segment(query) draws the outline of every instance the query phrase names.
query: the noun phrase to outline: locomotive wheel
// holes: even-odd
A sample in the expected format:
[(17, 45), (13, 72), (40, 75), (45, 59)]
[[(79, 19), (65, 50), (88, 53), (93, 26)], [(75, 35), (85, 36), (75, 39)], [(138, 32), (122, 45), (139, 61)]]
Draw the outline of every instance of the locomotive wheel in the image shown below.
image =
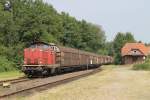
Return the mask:
[(56, 74), (61, 74), (61, 69), (59, 68), (56, 69)]

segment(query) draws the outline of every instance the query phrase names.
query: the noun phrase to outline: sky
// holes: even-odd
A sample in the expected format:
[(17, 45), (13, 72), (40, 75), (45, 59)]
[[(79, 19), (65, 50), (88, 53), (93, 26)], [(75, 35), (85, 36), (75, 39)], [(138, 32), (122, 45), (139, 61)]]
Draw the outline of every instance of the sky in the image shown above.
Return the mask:
[(107, 39), (109, 41), (113, 40), (117, 32), (131, 32), (134, 36), (136, 40), (145, 42), (150, 43), (150, 0), (43, 0), (48, 3), (49, 3), (59, 12), (63, 11), (68, 13), (72, 16), (79, 20), (81, 20), (83, 19), (89, 22), (96, 24), (101, 25), (103, 29), (106, 33)]

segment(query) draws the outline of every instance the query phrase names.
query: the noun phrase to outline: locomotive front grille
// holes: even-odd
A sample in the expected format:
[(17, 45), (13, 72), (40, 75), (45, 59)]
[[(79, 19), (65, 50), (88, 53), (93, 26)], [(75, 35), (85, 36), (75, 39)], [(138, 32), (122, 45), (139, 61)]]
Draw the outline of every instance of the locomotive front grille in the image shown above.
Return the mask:
[(28, 58), (27, 60), (27, 64), (38, 64), (38, 59), (36, 59), (32, 60)]

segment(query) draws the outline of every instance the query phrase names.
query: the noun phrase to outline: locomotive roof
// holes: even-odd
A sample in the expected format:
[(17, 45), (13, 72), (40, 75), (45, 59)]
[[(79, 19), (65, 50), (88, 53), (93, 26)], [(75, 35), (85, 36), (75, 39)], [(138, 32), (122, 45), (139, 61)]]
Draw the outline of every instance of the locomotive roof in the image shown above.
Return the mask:
[(41, 44), (50, 45), (48, 43), (44, 42), (34, 42), (29, 45)]

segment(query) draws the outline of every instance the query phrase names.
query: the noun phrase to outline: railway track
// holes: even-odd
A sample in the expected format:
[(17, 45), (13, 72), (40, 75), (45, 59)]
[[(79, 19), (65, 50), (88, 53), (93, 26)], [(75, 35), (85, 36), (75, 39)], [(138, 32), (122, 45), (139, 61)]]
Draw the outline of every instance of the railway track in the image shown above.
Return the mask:
[(4, 98), (8, 97), (7, 98), (12, 96), (15, 95), (19, 95), (19, 94), (28, 92), (32, 90), (38, 90), (38, 88), (43, 88), (41, 87), (49, 88), (62, 84), (78, 79), (82, 77), (84, 77), (98, 72), (101, 70), (98, 68), (96, 69), (95, 69), (83, 71), (70, 73), (62, 75), (55, 76), (46, 78), (39, 79), (29, 80), (31, 81), (26, 81), (19, 83), (14, 84), (9, 88), (5, 88), (1, 90), (3, 92), (0, 92), (0, 98)]
[(25, 77), (19, 77), (21, 78), (12, 79), (0, 81), (0, 86), (4, 85), (2, 84), (5, 83), (9, 83), (13, 84), (26, 81), (31, 80)]

